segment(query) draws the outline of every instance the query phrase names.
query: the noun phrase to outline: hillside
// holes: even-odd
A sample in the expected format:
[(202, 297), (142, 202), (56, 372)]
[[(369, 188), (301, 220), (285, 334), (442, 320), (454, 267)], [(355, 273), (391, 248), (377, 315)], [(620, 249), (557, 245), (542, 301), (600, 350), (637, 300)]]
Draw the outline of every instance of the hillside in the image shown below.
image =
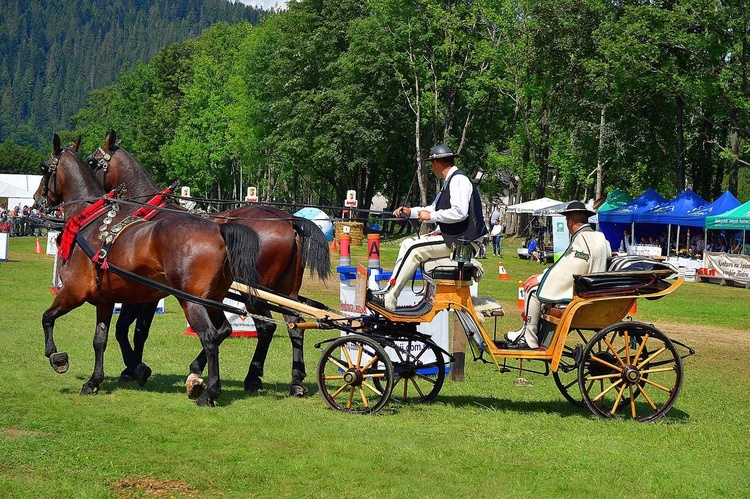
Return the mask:
[(263, 11), (225, 0), (42, 0), (30, 2), (17, 1), (0, 2), (0, 143), (9, 140), (21, 146), (44, 147), (55, 130), (69, 126), (67, 119), (86, 104), (90, 91), (113, 82), (119, 73), (139, 62), (147, 62), (166, 46), (194, 37), (204, 29), (218, 22), (233, 23), (245, 20), (255, 25)]

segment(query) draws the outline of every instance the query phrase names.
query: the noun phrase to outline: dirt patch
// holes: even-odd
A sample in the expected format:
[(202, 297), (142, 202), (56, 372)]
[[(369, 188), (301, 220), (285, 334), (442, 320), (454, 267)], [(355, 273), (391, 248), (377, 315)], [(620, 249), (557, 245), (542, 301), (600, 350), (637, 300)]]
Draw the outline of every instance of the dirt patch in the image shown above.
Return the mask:
[(170, 497), (198, 497), (198, 492), (189, 485), (179, 480), (174, 480), (160, 479), (149, 477), (131, 477), (113, 483), (111, 486), (118, 498), (143, 497), (165, 498)]
[(51, 436), (54, 434), (45, 432), (14, 429), (0, 429), (0, 436), (10, 440), (24, 436), (30, 435), (41, 436)]

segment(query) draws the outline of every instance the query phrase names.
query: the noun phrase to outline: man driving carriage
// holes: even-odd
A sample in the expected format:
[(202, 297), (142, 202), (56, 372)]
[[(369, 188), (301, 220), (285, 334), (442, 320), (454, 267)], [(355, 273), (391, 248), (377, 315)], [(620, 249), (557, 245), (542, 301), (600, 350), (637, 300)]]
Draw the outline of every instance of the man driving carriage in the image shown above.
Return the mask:
[(431, 205), (423, 207), (399, 207), (392, 213), (397, 217), (415, 218), (422, 222), (438, 223), (440, 228), (426, 235), (416, 234), (401, 243), (392, 276), (384, 290), (373, 294), (372, 299), (376, 304), (389, 310), (395, 311), (400, 293), (416, 271), (421, 263), (427, 260), (447, 257), (451, 255), (453, 244), (462, 239), (470, 241), (476, 256), (482, 240), (488, 232), (482, 213), (482, 209), (478, 191), (467, 175), (455, 166), (454, 159), (457, 155), (448, 147), (442, 144), (433, 147), (428, 158), (432, 164), (433, 171), (438, 179), (444, 179), (443, 186)]
[(525, 321), (521, 329), (507, 333), (504, 338), (510, 342), (509, 349), (534, 349), (539, 347), (537, 333), (543, 303), (569, 303), (573, 297), (573, 275), (606, 271), (607, 261), (611, 254), (610, 246), (603, 233), (594, 231), (588, 223), (588, 218), (595, 214), (579, 201), (572, 201), (562, 213), (566, 218), (567, 227), (571, 237), (569, 245), (558, 261), (541, 273), (527, 278), (523, 285), (526, 295)]

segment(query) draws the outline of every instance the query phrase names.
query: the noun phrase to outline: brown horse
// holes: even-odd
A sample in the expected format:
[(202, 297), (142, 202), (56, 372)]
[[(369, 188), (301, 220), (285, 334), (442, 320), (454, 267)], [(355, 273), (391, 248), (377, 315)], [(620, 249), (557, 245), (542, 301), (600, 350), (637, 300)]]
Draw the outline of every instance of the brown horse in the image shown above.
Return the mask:
[(87, 302), (97, 306), (97, 322), (94, 339), (95, 365), (91, 378), (82, 386), (81, 395), (96, 394), (104, 377), (103, 363), (114, 302), (132, 303), (151, 302), (172, 293), (177, 297), (188, 321), (197, 333), (204, 348), (209, 374), (206, 389), (196, 400), (198, 405), (211, 406), (222, 391), (219, 373), (219, 344), (232, 333), (223, 311), (215, 307), (225, 297), (233, 280), (240, 280), (254, 287), (257, 278), (255, 272), (258, 249), (257, 234), (249, 228), (238, 224), (219, 225), (192, 215), (149, 222), (135, 219), (119, 208), (114, 192), (106, 193), (92, 171), (72, 149), (61, 147), (59, 138), (55, 133), (52, 156), (42, 163), (43, 176), (34, 198), (40, 208), (63, 203), (66, 223), (59, 245), (62, 262), (60, 273), (63, 285), (49, 309), (43, 313), (42, 322), (45, 335), (45, 354), (56, 371), (63, 374), (68, 368), (67, 353), (57, 351), (53, 336), (54, 324), (57, 318)]
[[(258, 256), (259, 285), (294, 299), (298, 299), (305, 267), (324, 279), (330, 275), (330, 250), (325, 236), (313, 221), (295, 217), (275, 208), (250, 205), (212, 215), (210, 219), (218, 223), (235, 222), (251, 227), (258, 233), (260, 240), (260, 252)], [(125, 149), (116, 145), (116, 133), (112, 130), (106, 135), (104, 145), (86, 159), (107, 192), (122, 183), (126, 186), (128, 197), (146, 202), (150, 198), (161, 191), (143, 166)], [(142, 304), (124, 305), (116, 325), (116, 337), (120, 345), (126, 367), (122, 374), (144, 384), (150, 370), (142, 361), (144, 344), (148, 336), (148, 331), (157, 303)], [(276, 326), (275, 322), (255, 320), (258, 336), (258, 343), (244, 382), (245, 390), (252, 391), (262, 388), (263, 367)], [(292, 363), (290, 395), (302, 396), (307, 393), (302, 383), (306, 375), (303, 351), (303, 330), (290, 327), (289, 334), (292, 345)], [(153, 216), (153, 220), (175, 216), (175, 210), (183, 209), (173, 202)], [(191, 366), (191, 372), (199, 371), (205, 364), (205, 357), (201, 354)], [(256, 307), (252, 312), (265, 317), (271, 318), (270, 310)], [(136, 321), (132, 347), (128, 335), (129, 326)], [(298, 321), (296, 317), (285, 315), (287, 324)]]

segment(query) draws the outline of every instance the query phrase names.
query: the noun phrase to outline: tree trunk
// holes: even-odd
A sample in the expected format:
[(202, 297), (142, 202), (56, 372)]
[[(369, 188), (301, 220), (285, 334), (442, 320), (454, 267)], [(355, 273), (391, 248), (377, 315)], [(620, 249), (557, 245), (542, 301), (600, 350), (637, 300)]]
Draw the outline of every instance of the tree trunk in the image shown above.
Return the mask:
[(601, 110), (600, 115), (599, 140), (597, 154), (596, 181), (595, 195), (593, 199), (600, 199), (602, 196), (603, 164), (602, 158), (604, 153), (605, 139), (604, 139), (606, 120), (606, 105), (604, 105)]
[(683, 127), (684, 111), (684, 102), (681, 96), (678, 95), (676, 105), (676, 177), (676, 185), (677, 193), (682, 193), (685, 189), (685, 164), (684, 160), (685, 156), (684, 145), (684, 131)]

